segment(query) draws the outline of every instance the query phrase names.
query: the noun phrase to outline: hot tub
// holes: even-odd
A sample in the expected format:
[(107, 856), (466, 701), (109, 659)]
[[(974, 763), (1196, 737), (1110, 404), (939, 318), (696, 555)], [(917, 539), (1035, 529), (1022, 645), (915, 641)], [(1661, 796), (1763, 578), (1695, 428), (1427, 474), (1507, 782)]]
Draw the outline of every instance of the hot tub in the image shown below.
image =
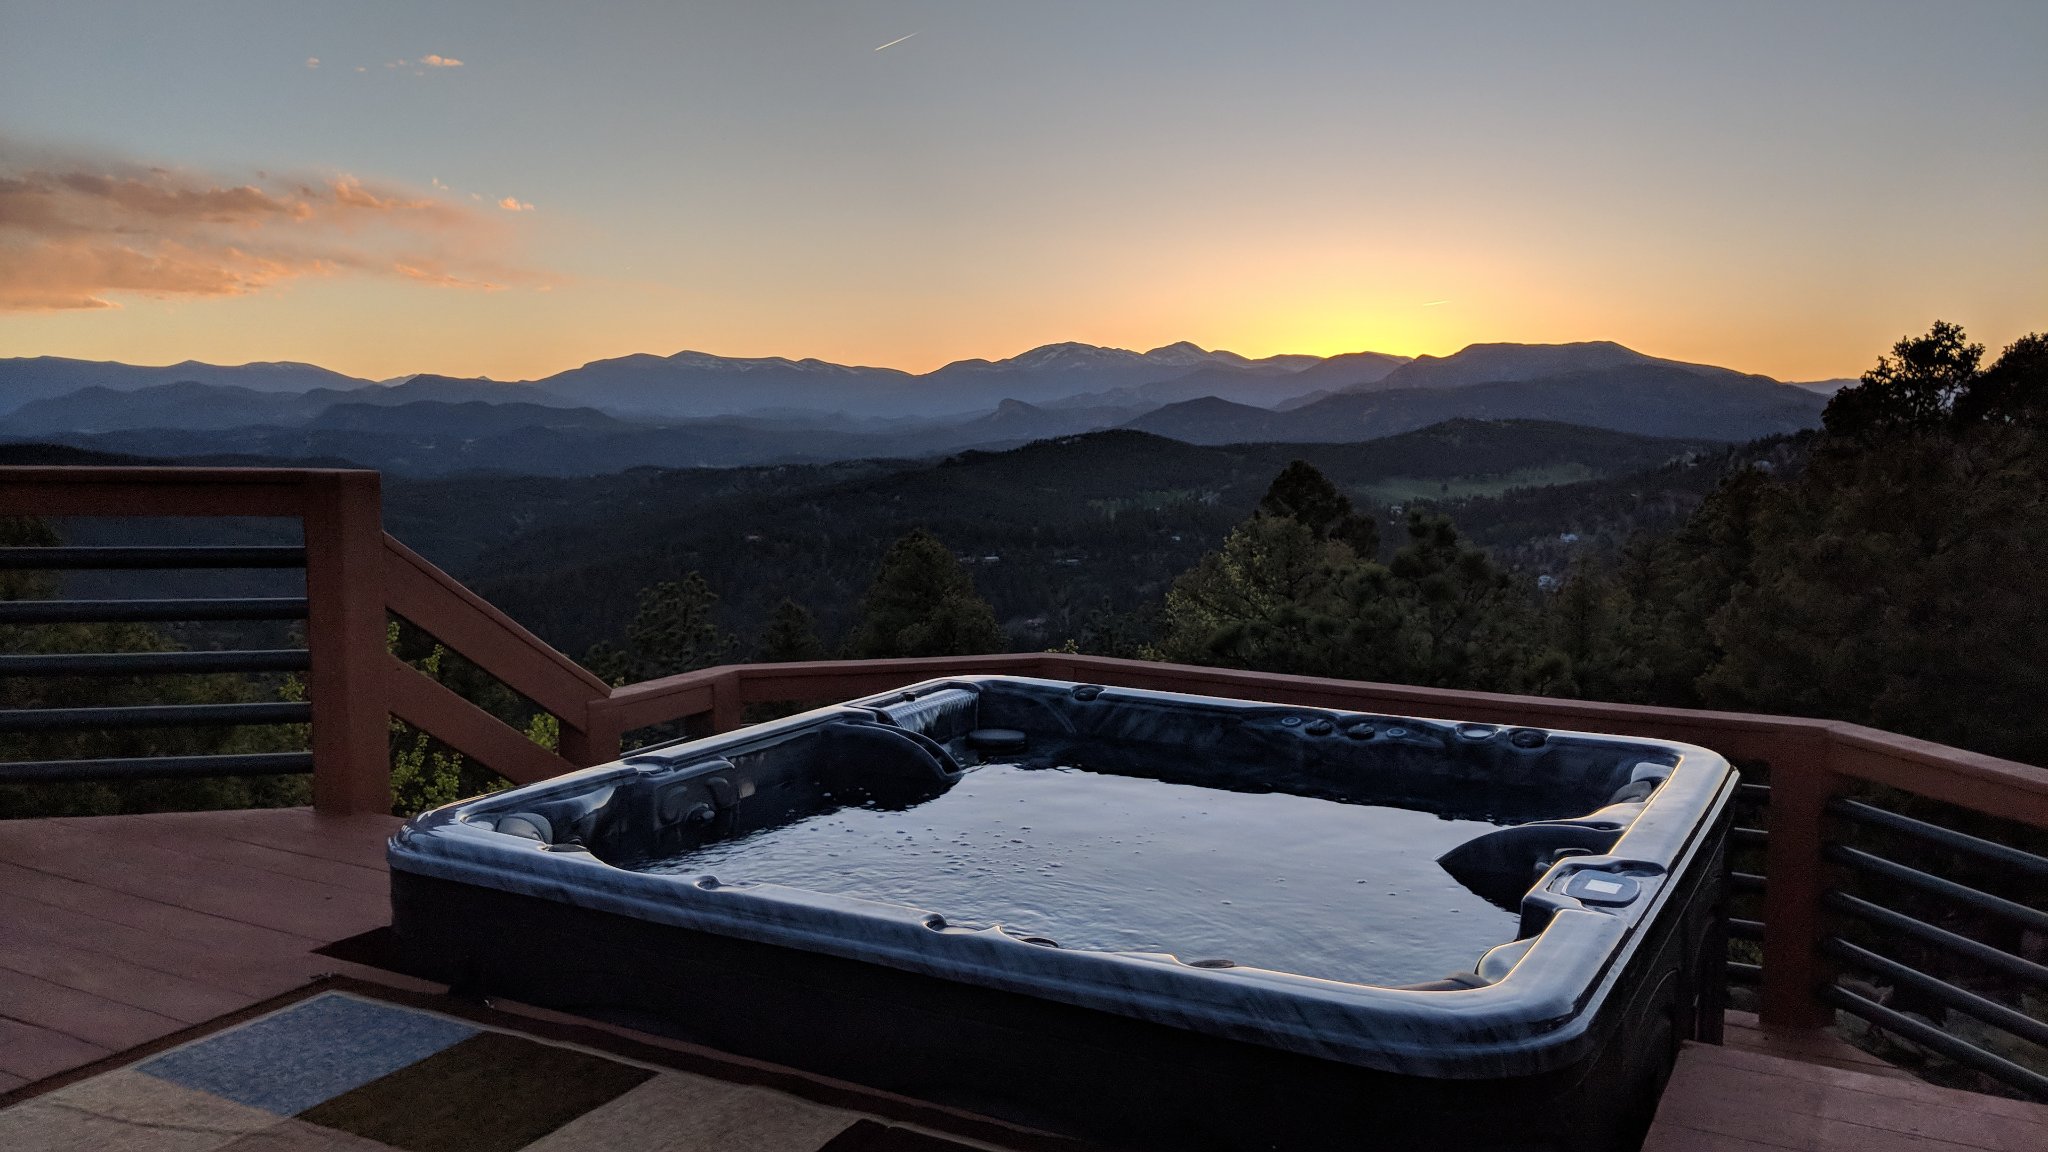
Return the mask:
[(1714, 752), (1686, 745), (1589, 734), (1354, 713), (1010, 677), (947, 679), (705, 739), (643, 749), (619, 762), (441, 808), (411, 820), (390, 842), (394, 927), (413, 968), (466, 989), (586, 1014), (1065, 1134), (1145, 1148), (1628, 1147), (1642, 1133), (1680, 1039), (1718, 1036), (1722, 968), (1721, 861), (1734, 771)]

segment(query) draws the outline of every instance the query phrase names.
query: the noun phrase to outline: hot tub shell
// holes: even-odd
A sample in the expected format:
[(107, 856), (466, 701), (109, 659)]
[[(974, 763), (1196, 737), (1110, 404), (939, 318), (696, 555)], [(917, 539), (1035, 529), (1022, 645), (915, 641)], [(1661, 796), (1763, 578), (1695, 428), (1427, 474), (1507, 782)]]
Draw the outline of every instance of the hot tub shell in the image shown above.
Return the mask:
[[(413, 970), (474, 991), (569, 1010), (1056, 1132), (1144, 1148), (1625, 1147), (1641, 1135), (1681, 1038), (1718, 1038), (1724, 957), (1723, 854), (1735, 773), (1718, 754), (1684, 744), (1218, 699), (1012, 677), (947, 678), (711, 738), (641, 750), (620, 762), (444, 807), (411, 820), (390, 842), (394, 928)], [(1520, 890), (1521, 932), (1462, 972), (1417, 986), (1383, 987), (1253, 968), (1198, 966), (1166, 954), (1063, 950), (998, 927), (961, 927), (926, 909), (785, 887), (635, 871), (610, 862), (757, 826), (771, 797), (960, 768), (971, 730), (1019, 730), (1034, 744), (1086, 749), (1131, 773), (1170, 769), (1183, 782), (1427, 807), (1457, 801), (1529, 817), (1445, 864)]]

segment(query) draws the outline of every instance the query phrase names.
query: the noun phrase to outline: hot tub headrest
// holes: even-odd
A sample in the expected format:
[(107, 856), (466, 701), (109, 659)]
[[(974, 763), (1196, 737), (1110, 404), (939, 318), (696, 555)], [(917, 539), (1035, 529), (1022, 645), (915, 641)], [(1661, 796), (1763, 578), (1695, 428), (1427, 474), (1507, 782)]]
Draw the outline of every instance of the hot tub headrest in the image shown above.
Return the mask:
[(1501, 828), (1476, 837), (1441, 855), (1436, 862), (1455, 879), (1477, 895), (1502, 908), (1517, 911), (1536, 878), (1562, 855), (1602, 854), (1611, 850), (1624, 829), (1569, 822), (1540, 822)]
[(945, 748), (927, 735), (890, 725), (847, 719), (821, 728), (818, 767), (812, 782), (844, 803), (857, 796), (887, 811), (911, 806), (942, 793), (960, 778), (963, 770)]

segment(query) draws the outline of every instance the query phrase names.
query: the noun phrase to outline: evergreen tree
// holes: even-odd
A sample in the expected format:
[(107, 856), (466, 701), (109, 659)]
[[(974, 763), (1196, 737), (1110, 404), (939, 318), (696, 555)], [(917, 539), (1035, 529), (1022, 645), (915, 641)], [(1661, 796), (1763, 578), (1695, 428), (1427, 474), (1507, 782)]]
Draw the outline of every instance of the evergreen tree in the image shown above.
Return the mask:
[(1838, 718), (2038, 763), (2048, 724), (2037, 703), (2048, 690), (2048, 585), (2038, 578), (2048, 561), (2048, 336), (2023, 336), (1986, 371), (1976, 371), (1980, 351), (1954, 325), (1938, 324), (1924, 336), (1906, 338), (1828, 409), (1826, 431), (1772, 468), (1737, 467), (1671, 538), (1633, 544), (1607, 572), (1580, 572), (1548, 611), (1549, 634), (1569, 660), (1565, 690), (1608, 698)]
[(859, 619), (848, 640), (849, 654), (856, 658), (874, 658), (978, 654), (1003, 651), (1008, 644), (991, 607), (976, 591), (970, 577), (948, 548), (928, 531), (919, 528), (896, 540), (885, 554), (878, 573), (861, 602)]
[(1348, 501), (1311, 468), (1297, 463), (1281, 474), (1258, 514), (1237, 526), (1221, 547), (1176, 580), (1166, 597), (1156, 655), (1167, 660), (1306, 674), (1443, 686), (1512, 690), (1548, 684), (1560, 678), (1558, 661), (1548, 658), (1540, 625), (1526, 594), (1481, 551), (1464, 544), (1447, 518), (1415, 512), (1408, 517), (1408, 541), (1387, 566), (1361, 556), (1340, 535), (1351, 513)]
[(1218, 551), (1207, 554), (1170, 586), (1162, 611), (1157, 656), (1168, 661), (1303, 673), (1317, 672), (1329, 661), (1320, 641), (1328, 635), (1338, 587), (1359, 563), (1349, 548), (1319, 538), (1308, 525), (1293, 517), (1257, 515), (1235, 527)]
[(766, 662), (797, 662), (825, 659), (826, 647), (817, 635), (813, 616), (808, 610), (791, 599), (785, 597), (776, 607), (760, 645), (759, 660)]
[(1388, 602), (1362, 605), (1352, 616), (1366, 625), (1386, 619), (1402, 639), (1403, 665), (1388, 670), (1404, 683), (1492, 690), (1527, 690), (1533, 678), (1553, 679), (1558, 671), (1543, 651), (1537, 620), (1527, 594), (1481, 550), (1464, 543), (1448, 517), (1411, 510), (1407, 524), (1408, 541), (1388, 564), (1389, 579), (1362, 584), (1370, 598)]
[(1275, 478), (1260, 502), (1258, 511), (1269, 516), (1291, 518), (1305, 525), (1318, 537), (1345, 543), (1362, 559), (1375, 559), (1378, 549), (1377, 525), (1371, 518), (1358, 514), (1347, 497), (1319, 470), (1307, 462), (1299, 459), (1293, 461)]
[(628, 629), (623, 650), (601, 643), (592, 648), (586, 661), (598, 675), (618, 685), (660, 678), (722, 663), (731, 657), (736, 642), (716, 624), (713, 614), (718, 598), (701, 575), (693, 571), (681, 581), (666, 581), (641, 590), (636, 615)]

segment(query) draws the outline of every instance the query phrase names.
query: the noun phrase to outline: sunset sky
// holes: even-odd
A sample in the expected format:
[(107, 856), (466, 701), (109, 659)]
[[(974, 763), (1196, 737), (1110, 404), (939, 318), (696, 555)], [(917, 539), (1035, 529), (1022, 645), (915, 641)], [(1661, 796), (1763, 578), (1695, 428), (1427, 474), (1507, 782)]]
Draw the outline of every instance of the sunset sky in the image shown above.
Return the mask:
[(1246, 353), (1451, 352), (1469, 342), (1614, 339), (1648, 352), (1799, 379), (1855, 375), (1898, 336), (1949, 318), (1995, 349), (2048, 317), (2048, 3), (1460, 4), (1097, 2), (592, 3), (0, 3), (0, 356), (55, 355), (136, 362), (302, 360), (373, 378), (418, 371), (524, 379), (628, 352), (806, 356), (919, 370), (1064, 339), (1142, 348), (1184, 339)]

